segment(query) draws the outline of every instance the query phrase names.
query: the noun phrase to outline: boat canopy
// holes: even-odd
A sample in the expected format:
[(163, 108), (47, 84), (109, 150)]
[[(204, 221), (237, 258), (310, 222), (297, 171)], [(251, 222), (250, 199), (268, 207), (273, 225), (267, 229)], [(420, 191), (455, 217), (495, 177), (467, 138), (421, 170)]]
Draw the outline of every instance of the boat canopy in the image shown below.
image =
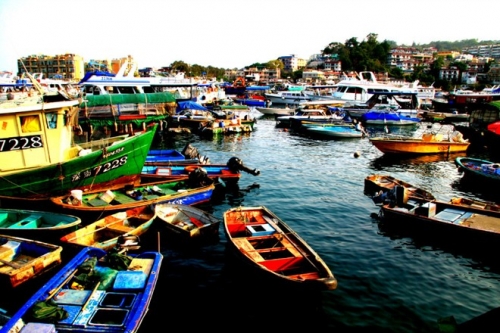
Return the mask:
[(109, 72), (103, 71), (90, 71), (85, 74), (84, 79), (83, 77), (79, 83), (78, 83), (79, 85), (85, 82), (91, 77), (95, 75), (96, 76), (115, 77), (115, 74)]
[(168, 92), (163, 92), (159, 93), (153, 93), (131, 94), (118, 94), (96, 95), (90, 95), (86, 96), (84, 101), (80, 105), (80, 107), (88, 107), (101, 106), (113, 104), (113, 105), (120, 104), (135, 104), (158, 103), (171, 103), (176, 101), (175, 97), (172, 93)]

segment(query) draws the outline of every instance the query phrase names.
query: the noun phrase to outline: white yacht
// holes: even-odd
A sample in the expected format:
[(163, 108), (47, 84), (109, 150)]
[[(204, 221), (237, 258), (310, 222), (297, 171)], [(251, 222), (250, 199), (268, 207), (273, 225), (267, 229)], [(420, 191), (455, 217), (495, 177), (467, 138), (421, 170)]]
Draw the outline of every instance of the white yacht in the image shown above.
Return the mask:
[(299, 104), (306, 101), (312, 101), (311, 97), (305, 94), (303, 90), (284, 90), (282, 91), (273, 91), (265, 93), (264, 92), (264, 96), (274, 104)]
[(183, 101), (196, 99), (197, 93), (198, 81), (184, 78), (183, 74), (171, 77), (135, 77), (134, 74), (136, 70), (136, 66), (129, 66), (127, 60), (122, 66), (117, 74), (113, 74), (105, 72), (90, 72), (78, 83), (84, 93), (88, 95), (123, 94), (156, 93), (154, 92), (171, 92), (175, 97), (177, 101)]

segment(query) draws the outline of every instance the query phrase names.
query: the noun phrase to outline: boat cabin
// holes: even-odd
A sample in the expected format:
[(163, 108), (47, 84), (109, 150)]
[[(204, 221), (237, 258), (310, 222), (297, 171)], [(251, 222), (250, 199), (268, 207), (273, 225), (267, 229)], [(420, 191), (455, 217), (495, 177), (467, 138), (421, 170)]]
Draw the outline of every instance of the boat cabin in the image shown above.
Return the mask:
[(0, 137), (0, 153), (1, 157), (0, 168), (0, 176), (26, 169), (35, 168), (64, 161), (78, 154), (77, 148), (72, 146), (73, 132), (70, 120), (78, 111), (78, 100), (44, 103), (36, 102), (36, 96), (30, 105), (5, 108), (0, 108), (0, 121), (3, 125)]

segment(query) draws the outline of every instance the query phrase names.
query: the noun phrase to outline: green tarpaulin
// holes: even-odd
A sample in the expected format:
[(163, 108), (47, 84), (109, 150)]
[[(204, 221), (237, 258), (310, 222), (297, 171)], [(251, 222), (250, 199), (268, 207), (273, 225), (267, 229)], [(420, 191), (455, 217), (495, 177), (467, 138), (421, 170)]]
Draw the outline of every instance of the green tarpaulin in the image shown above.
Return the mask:
[(159, 103), (169, 103), (176, 102), (175, 96), (169, 92), (162, 92), (160, 93), (153, 93), (131, 94), (119, 94), (97, 95), (90, 95), (86, 96), (84, 101), (80, 105), (81, 108), (87, 107), (102, 106), (113, 104), (113, 105), (120, 104), (136, 104)]

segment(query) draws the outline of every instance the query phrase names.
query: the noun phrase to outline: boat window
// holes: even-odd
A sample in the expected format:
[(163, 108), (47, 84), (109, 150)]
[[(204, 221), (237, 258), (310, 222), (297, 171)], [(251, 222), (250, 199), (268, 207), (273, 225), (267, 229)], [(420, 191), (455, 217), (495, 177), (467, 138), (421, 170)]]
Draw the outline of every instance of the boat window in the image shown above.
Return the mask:
[(31, 116), (22, 116), (20, 117), (21, 127), (23, 133), (36, 132), (40, 132), (41, 130), (40, 120), (38, 116), (37, 115), (33, 115)]
[(118, 93), (123, 94), (134, 94), (135, 92), (134, 87), (118, 87)]
[(46, 113), (47, 128), (50, 129), (55, 129), (57, 126), (57, 113), (55, 112), (49, 112), (51, 113)]

